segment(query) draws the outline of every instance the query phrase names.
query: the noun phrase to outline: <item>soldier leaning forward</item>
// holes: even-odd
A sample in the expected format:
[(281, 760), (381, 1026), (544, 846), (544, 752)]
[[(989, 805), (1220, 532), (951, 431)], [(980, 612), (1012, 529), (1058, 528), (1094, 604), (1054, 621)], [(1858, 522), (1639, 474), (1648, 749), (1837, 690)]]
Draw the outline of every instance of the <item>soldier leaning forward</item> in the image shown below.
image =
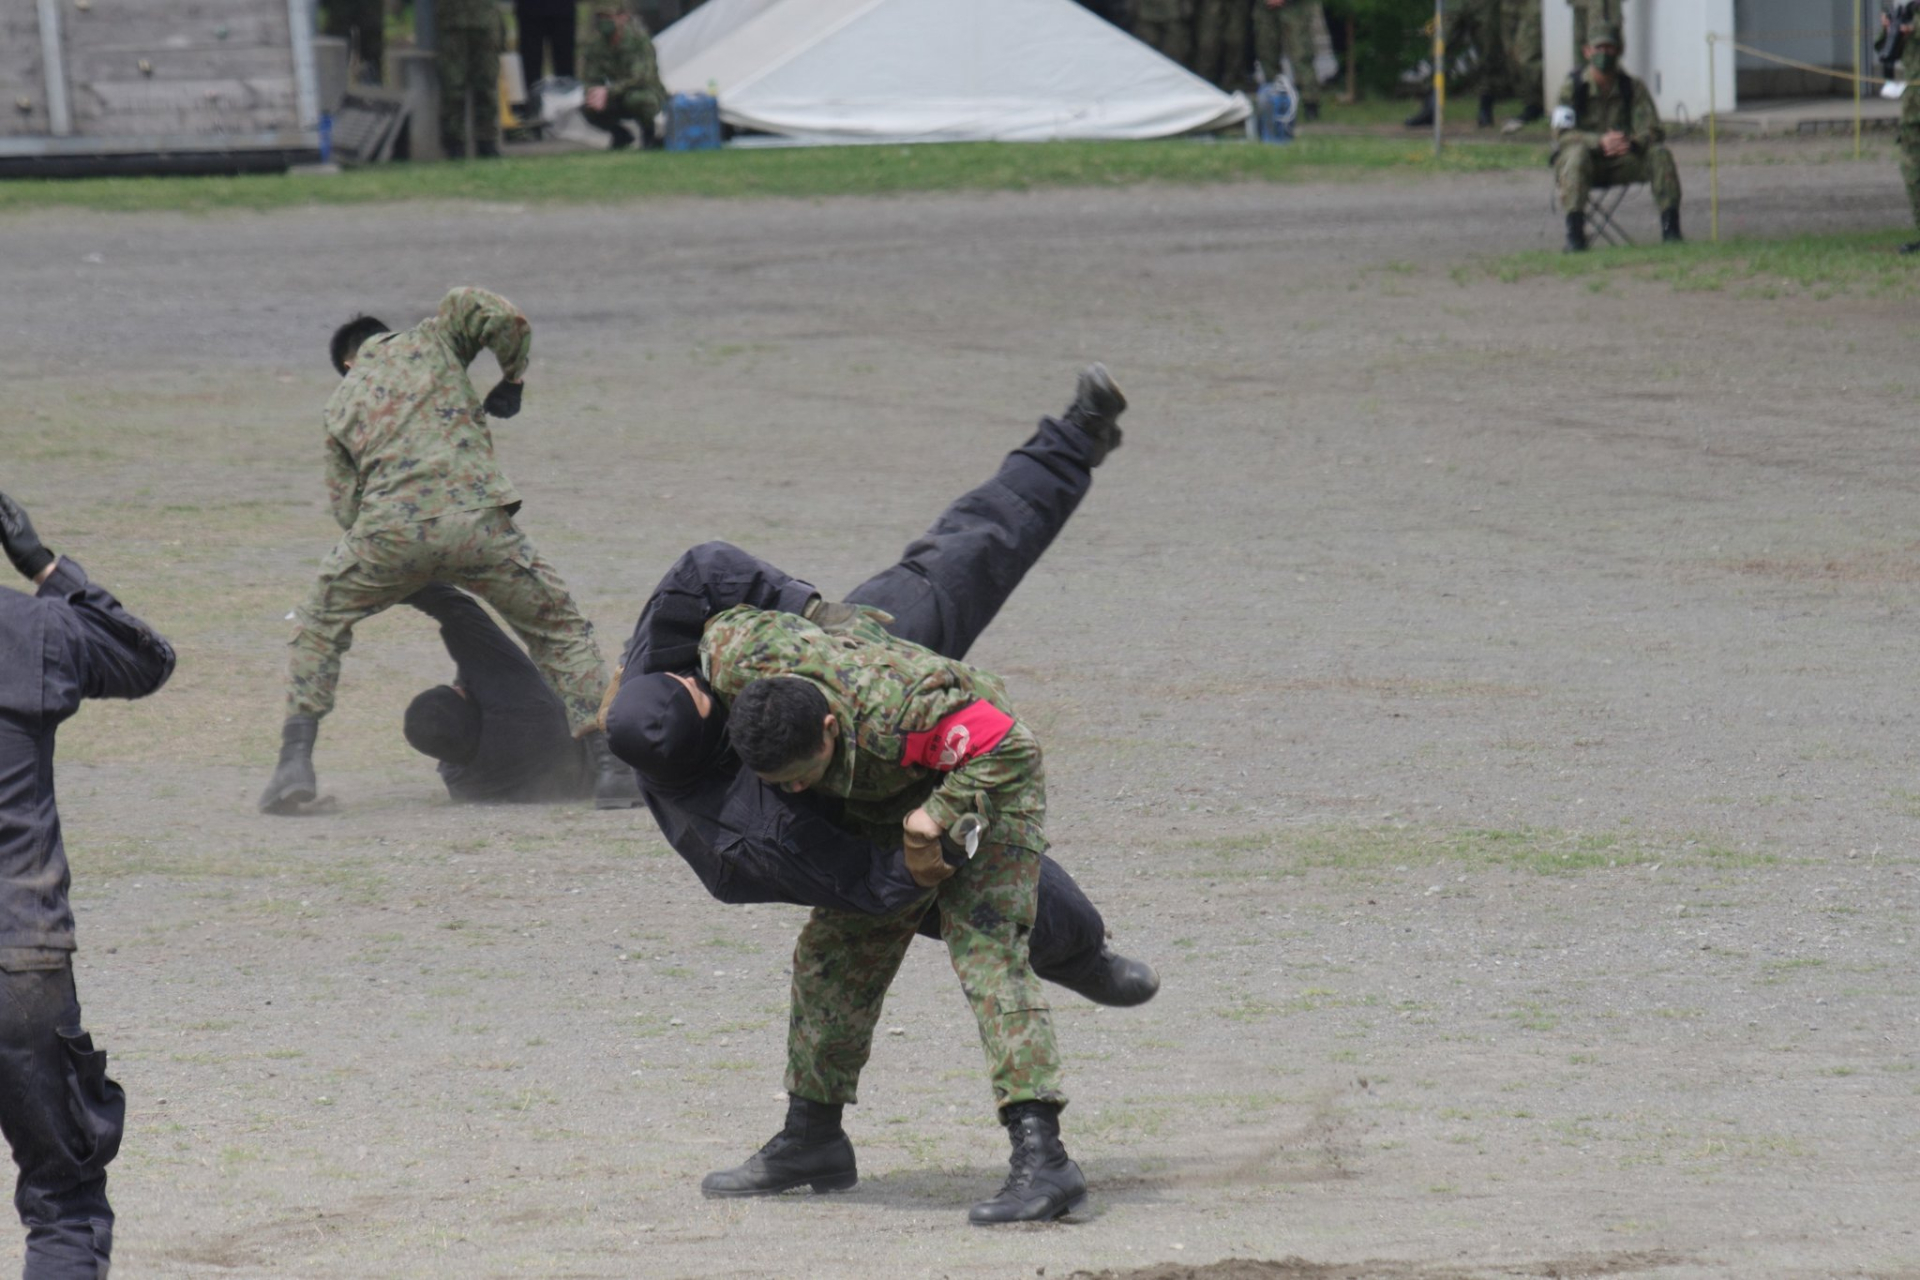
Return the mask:
[[(591, 631), (561, 579), (513, 522), (522, 501), (496, 463), (487, 415), (514, 417), (531, 353), (531, 324), (511, 302), (481, 288), (451, 290), (434, 317), (398, 334), (371, 316), (348, 321), (332, 337), (332, 361), (345, 379), (324, 410), (328, 487), (332, 511), (345, 535), (323, 562), (316, 584), (295, 613), (281, 758), (259, 805), (263, 813), (295, 814), (318, 794), (311, 757), (319, 720), (332, 710), (340, 666), (355, 625), (436, 580), (460, 586), (491, 603), (528, 646), (529, 655), (563, 700), (572, 734), (585, 740), (595, 770), (598, 807), (627, 807), (639, 801), (630, 771), (612, 758), (595, 724), (608, 673)], [(468, 379), (467, 367), (483, 348), (494, 353), (504, 377), (482, 403)]]
[(1623, 45), (1617, 26), (1597, 22), (1586, 50), (1587, 65), (1572, 74), (1562, 91), (1553, 117), (1554, 147), (1552, 158), (1566, 221), (1566, 251), (1575, 252), (1587, 249), (1585, 210), (1590, 189), (1640, 182), (1649, 183), (1659, 215), (1663, 242), (1682, 240), (1680, 221), (1681, 186), (1673, 157), (1664, 144), (1664, 133), (1653, 98), (1641, 80), (1628, 76), (1619, 64)]
[[(768, 785), (843, 798), (846, 822), (880, 839), (902, 835), (908, 868), (930, 894), (894, 916), (872, 916), (816, 909), (799, 938), (794, 956), (787, 1089), (801, 1124), (790, 1114), (785, 1134), (799, 1130), (815, 1188), (853, 1185), (853, 1152), (840, 1127), (840, 1109), (854, 1097), (885, 994), (930, 900), (979, 1026), (998, 1108), (1013, 1143), (1010, 1174), (999, 1195), (974, 1207), (969, 1218), (979, 1225), (1058, 1218), (1085, 1202), (1085, 1180), (1059, 1141), (1058, 1113), (1065, 1102), (1050, 1010), (1028, 960), (1044, 831), (1045, 787), (1039, 744), (1011, 714), (998, 679), (890, 635), (874, 617), (855, 607), (829, 631), (796, 615), (738, 607), (709, 622), (700, 645), (701, 664), (714, 692), (729, 704), (731, 741), (744, 763)], [(943, 842), (968, 814), (985, 824), (978, 852), (952, 866), (942, 855)], [(702, 1188), (710, 1195), (738, 1194), (758, 1180), (757, 1156), (743, 1166), (711, 1175)]]

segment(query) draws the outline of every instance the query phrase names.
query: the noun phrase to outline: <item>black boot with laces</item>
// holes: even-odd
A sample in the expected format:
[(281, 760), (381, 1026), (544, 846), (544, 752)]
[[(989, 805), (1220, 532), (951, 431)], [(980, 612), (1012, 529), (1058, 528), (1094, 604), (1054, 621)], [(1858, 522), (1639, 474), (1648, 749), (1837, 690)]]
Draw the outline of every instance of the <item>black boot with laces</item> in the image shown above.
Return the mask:
[(850, 1189), (858, 1182), (854, 1152), (841, 1124), (843, 1105), (819, 1103), (791, 1094), (785, 1126), (754, 1155), (737, 1167), (708, 1174), (701, 1184), (702, 1195), (719, 1198), (774, 1195), (807, 1184), (815, 1193)]
[(1031, 1100), (1010, 1105), (1000, 1112), (1012, 1142), (1009, 1176), (997, 1195), (972, 1207), (968, 1218), (973, 1225), (988, 1226), (1020, 1222), (1051, 1221), (1083, 1209), (1086, 1201), (1086, 1182), (1078, 1165), (1068, 1157), (1060, 1138), (1058, 1119), (1060, 1106)]

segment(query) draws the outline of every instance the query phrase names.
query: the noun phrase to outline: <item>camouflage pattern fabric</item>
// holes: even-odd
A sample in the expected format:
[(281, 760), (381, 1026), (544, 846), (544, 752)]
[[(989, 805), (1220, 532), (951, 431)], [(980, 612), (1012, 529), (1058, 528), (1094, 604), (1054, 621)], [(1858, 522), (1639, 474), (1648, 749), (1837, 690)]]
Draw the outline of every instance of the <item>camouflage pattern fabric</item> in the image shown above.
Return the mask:
[[(940, 911), (941, 932), (979, 1028), (996, 1106), (1035, 1100), (1065, 1105), (1060, 1063), (1049, 1007), (1027, 956), (1037, 892), (1040, 858), (1031, 850), (989, 844), (930, 895)], [(785, 1086), (790, 1093), (829, 1104), (857, 1102), (858, 1077), (868, 1057), (886, 991), (907, 950), (927, 901), (923, 899), (898, 914), (882, 917), (816, 908), (801, 934), (794, 953), (790, 1031)]]
[(1899, 69), (1906, 85), (1901, 98), (1898, 139), (1901, 156), (1901, 172), (1906, 184), (1916, 227), (1920, 227), (1920, 30), (1907, 39)]
[(1044, 769), (1038, 740), (1016, 719), (997, 746), (944, 772), (905, 762), (909, 735), (930, 731), (940, 720), (980, 700), (1014, 715), (999, 679), (890, 634), (865, 611), (831, 633), (797, 615), (738, 606), (709, 620), (699, 648), (701, 668), (718, 696), (729, 704), (745, 685), (758, 678), (795, 675), (819, 687), (841, 728), (832, 763), (815, 790), (847, 800), (846, 819), (897, 842), (900, 821), (913, 807), (922, 807), (945, 830), (967, 813), (978, 814), (988, 825), (983, 839), (1040, 853), (1046, 851)]
[(587, 86), (606, 85), (609, 90), (607, 115), (622, 119), (650, 120), (664, 108), (667, 95), (659, 76), (654, 46), (646, 30), (637, 20), (630, 20), (623, 30), (610, 39), (596, 31), (590, 36), (583, 52), (581, 82)]
[(1622, 0), (1567, 0), (1573, 11), (1573, 28), (1574, 62), (1577, 67), (1584, 63), (1588, 29), (1590, 24), (1605, 21), (1619, 26), (1622, 22)]
[(467, 375), (467, 367), (483, 348), (493, 352), (507, 378), (518, 381), (525, 376), (531, 354), (531, 326), (517, 308), (497, 294), (470, 287), (454, 289), (443, 299), (436, 316), (406, 331), (378, 336), (363, 344), (346, 378), (329, 399), (324, 414), (327, 442), (327, 483), (332, 512), (343, 529), (398, 528), (455, 512), (507, 506), (520, 499), (495, 462), (492, 439), (479, 398)]
[(1250, 65), (1247, 50), (1247, 26), (1244, 0), (1197, 0), (1192, 71), (1228, 92), (1242, 87), (1248, 82)]
[(1502, 0), (1503, 38), (1513, 90), (1527, 109), (1537, 111), (1544, 108), (1544, 52), (1540, 0)]
[(1251, 10), (1253, 56), (1269, 78), (1280, 74), (1283, 54), (1290, 60), (1301, 105), (1318, 104), (1320, 100), (1320, 84), (1314, 68), (1313, 12), (1319, 4), (1292, 0), (1280, 7), (1273, 7), (1264, 0), (1253, 0)]
[(1194, 11), (1194, 0), (1137, 0), (1132, 26), (1134, 36), (1182, 66), (1190, 66), (1192, 54), (1192, 22)]
[(1506, 91), (1508, 71), (1500, 0), (1457, 0), (1447, 6), (1448, 17), (1446, 45), (1450, 64), (1470, 51), (1474, 56), (1471, 70), (1460, 76), (1457, 85), (1450, 80), (1449, 89), (1458, 88), (1461, 92), (1501, 94)]
[(528, 647), (529, 655), (565, 703), (571, 730), (577, 735), (593, 724), (608, 673), (591, 631), (560, 578), (503, 510), (496, 508), (454, 512), (406, 526), (355, 527), (328, 555), (307, 598), (298, 609), (290, 650), (287, 713), (324, 717), (333, 707), (342, 655), (351, 647), (353, 625), (403, 599), (432, 580), (462, 587), (492, 604)]
[(496, 0), (437, 0), (435, 8), (435, 24), (438, 30), (487, 28), (497, 30), (501, 19), (500, 8)]
[[(1583, 211), (1591, 188), (1638, 182), (1649, 183), (1657, 209), (1665, 212), (1679, 208), (1682, 196), (1677, 168), (1664, 142), (1664, 131), (1651, 95), (1640, 79), (1617, 76), (1604, 92), (1593, 84), (1591, 68), (1582, 68), (1564, 84), (1558, 105), (1573, 109), (1576, 104), (1576, 84), (1584, 79), (1588, 87), (1585, 110), (1577, 116), (1573, 128), (1556, 132), (1553, 163), (1564, 211)], [(1621, 131), (1635, 144), (1635, 152), (1619, 157), (1604, 157), (1599, 150), (1602, 134)], [(1623, 85), (1631, 83), (1630, 93), (1622, 93)]]
[(496, 9), (492, 26), (449, 26), (443, 13), (438, 20), (436, 59), (441, 84), (440, 105), (440, 128), (443, 150), (451, 159), (466, 155), (466, 97), (472, 91), (473, 144), (497, 146), (499, 139), (499, 56), (501, 40)]

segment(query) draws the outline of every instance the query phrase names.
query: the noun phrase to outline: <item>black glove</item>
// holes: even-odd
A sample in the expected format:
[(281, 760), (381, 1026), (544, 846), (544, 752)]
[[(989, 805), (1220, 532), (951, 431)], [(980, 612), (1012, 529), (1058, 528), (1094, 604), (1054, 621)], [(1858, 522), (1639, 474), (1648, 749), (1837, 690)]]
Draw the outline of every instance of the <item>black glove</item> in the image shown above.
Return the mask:
[(16, 569), (28, 579), (33, 579), (56, 558), (42, 545), (25, 510), (15, 500), (0, 492), (0, 543), (4, 544), (6, 554)]
[(514, 417), (520, 411), (523, 385), (502, 379), (488, 394), (483, 403), (483, 407), (490, 416), (505, 419)]

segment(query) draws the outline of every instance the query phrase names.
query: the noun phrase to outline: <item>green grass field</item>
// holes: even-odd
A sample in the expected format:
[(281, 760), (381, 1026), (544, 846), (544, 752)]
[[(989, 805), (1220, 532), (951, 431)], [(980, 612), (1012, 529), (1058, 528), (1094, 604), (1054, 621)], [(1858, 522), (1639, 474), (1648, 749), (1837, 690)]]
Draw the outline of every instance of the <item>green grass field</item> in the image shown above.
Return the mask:
[(697, 153), (581, 153), (416, 166), (387, 165), (332, 174), (25, 180), (0, 183), (0, 211), (68, 207), (113, 211), (198, 211), (425, 200), (602, 203), (661, 198), (815, 197), (913, 192), (1273, 181), (1333, 180), (1385, 173), (1419, 174), (1537, 168), (1543, 152), (1532, 146), (1472, 143), (1449, 145), (1437, 161), (1426, 138), (1307, 137), (1285, 146), (1200, 140), (739, 149)]

